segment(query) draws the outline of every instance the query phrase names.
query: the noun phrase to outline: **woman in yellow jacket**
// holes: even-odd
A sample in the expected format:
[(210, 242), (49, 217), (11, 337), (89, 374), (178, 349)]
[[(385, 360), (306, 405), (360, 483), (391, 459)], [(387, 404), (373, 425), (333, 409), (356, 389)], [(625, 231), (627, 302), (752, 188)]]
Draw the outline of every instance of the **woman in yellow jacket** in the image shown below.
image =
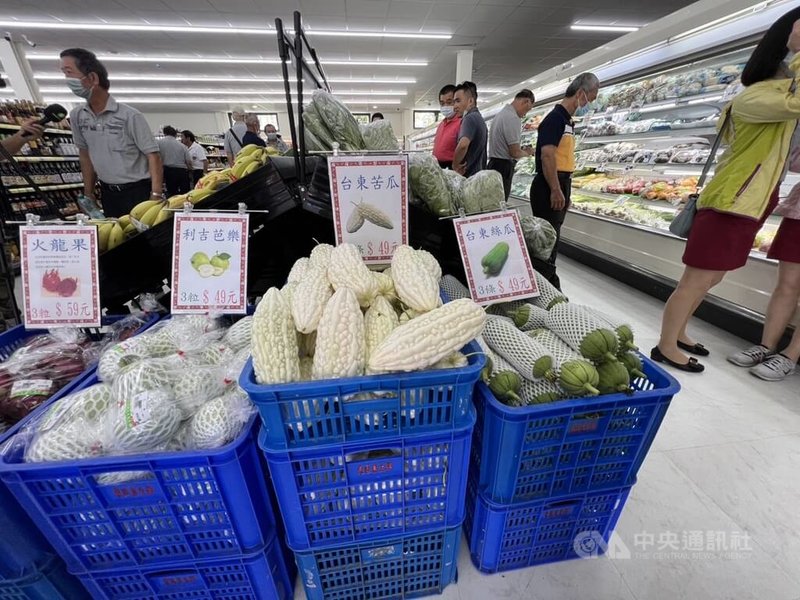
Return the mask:
[[(703, 372), (704, 366), (695, 358), (689, 358), (682, 351), (706, 357), (710, 351), (689, 338), (686, 332), (687, 323), (709, 290), (719, 283), (728, 271), (744, 266), (758, 230), (777, 205), (779, 186), (785, 174), (787, 160), (800, 116), (800, 93), (794, 75), (800, 71), (800, 39), (800, 7), (784, 15), (770, 27), (747, 62), (742, 75), (743, 90), (724, 110), (720, 122), (730, 113), (727, 125), (722, 133), (729, 146), (718, 164), (714, 178), (702, 191), (697, 204), (698, 209), (683, 256), (685, 267), (683, 276), (665, 306), (659, 344), (650, 351), (652, 359), (688, 372)], [(785, 60), (791, 52), (792, 57), (788, 65)]]

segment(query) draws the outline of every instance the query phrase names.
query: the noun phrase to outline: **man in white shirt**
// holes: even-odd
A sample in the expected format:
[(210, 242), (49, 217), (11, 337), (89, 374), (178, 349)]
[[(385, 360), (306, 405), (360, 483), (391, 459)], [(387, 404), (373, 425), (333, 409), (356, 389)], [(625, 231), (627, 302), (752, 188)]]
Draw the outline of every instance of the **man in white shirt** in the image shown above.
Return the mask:
[(191, 130), (182, 130), (182, 142), (188, 149), (192, 163), (192, 178), (194, 184), (208, 172), (208, 167), (209, 163), (205, 149), (196, 141), (196, 137)]
[(244, 145), (243, 140), (244, 136), (247, 131), (247, 127), (245, 123), (245, 119), (246, 113), (243, 107), (235, 107), (232, 112), (233, 125), (225, 132), (224, 143), (224, 150), (228, 159), (228, 166), (233, 166), (236, 154), (241, 150)]

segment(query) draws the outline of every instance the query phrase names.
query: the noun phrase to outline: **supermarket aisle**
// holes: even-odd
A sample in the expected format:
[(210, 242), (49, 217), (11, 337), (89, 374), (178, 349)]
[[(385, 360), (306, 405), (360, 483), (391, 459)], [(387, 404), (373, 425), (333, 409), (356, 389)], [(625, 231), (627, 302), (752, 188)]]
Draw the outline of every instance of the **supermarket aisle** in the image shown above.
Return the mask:
[[(683, 390), (674, 400), (617, 527), (618, 537), (630, 553), (630, 558), (618, 557), (567, 562), (489, 576), (482, 575), (472, 566), (465, 540), (460, 550), (458, 583), (448, 588), (442, 598), (449, 600), (670, 600), (677, 598), (688, 600), (800, 600), (800, 538), (800, 511), (796, 510), (800, 489), (796, 468), (800, 461), (800, 374), (776, 385), (762, 382), (727, 363), (723, 357), (742, 341), (698, 320), (692, 331), (713, 353), (705, 375), (680, 377)], [(641, 347), (648, 350), (657, 340), (662, 303), (570, 260), (560, 259), (563, 287), (573, 301), (594, 305), (611, 314), (629, 316)], [(723, 556), (736, 543), (738, 557)], [(298, 598), (303, 598), (302, 586), (298, 584)], [(703, 549), (702, 557), (689, 556)]]

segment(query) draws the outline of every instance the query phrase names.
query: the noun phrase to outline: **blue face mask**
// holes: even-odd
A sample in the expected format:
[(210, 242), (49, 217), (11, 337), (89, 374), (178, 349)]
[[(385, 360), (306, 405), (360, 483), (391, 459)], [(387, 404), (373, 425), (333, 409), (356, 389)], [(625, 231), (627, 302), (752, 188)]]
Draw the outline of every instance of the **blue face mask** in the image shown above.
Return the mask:
[(453, 107), (451, 106), (441, 106), (440, 109), (441, 114), (446, 118), (449, 118), (453, 116), (455, 111)]
[(67, 78), (66, 81), (67, 85), (70, 89), (73, 94), (81, 98), (88, 100), (92, 94), (93, 88), (86, 88), (81, 84), (82, 79), (76, 78)]
[(589, 113), (590, 109), (590, 104), (586, 104), (586, 105), (580, 107), (576, 110), (575, 115), (576, 117), (580, 117), (584, 116)]

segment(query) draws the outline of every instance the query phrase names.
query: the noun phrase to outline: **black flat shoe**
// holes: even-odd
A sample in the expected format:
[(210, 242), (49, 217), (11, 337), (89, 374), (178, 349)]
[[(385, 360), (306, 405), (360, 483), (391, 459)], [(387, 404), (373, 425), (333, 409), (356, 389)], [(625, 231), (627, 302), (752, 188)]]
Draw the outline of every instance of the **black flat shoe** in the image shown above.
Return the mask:
[(698, 373), (703, 372), (705, 367), (694, 358), (690, 358), (688, 362), (683, 364), (675, 362), (663, 355), (659, 348), (656, 346), (651, 351), (650, 356), (652, 360), (669, 365), (680, 370), (693, 373)]
[(677, 346), (681, 349), (692, 354), (699, 356), (709, 356), (711, 352), (702, 345), (704, 344), (697, 343), (693, 345), (678, 341)]

